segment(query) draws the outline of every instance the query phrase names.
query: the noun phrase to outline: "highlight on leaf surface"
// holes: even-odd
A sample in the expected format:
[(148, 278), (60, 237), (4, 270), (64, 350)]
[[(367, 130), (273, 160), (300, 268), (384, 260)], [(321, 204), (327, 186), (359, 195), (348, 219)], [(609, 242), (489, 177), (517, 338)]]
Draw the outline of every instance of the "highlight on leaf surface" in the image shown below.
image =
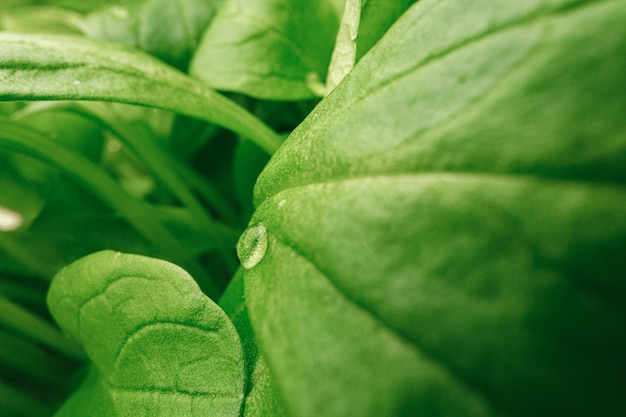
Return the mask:
[(59, 272), (52, 282), (47, 299), (51, 313), (67, 336), (83, 345), (91, 364), (88, 375), (82, 385), (57, 413), (59, 417), (106, 416), (239, 416), (244, 395), (245, 375), (243, 355), (237, 332), (225, 313), (202, 293), (191, 277), (177, 266), (161, 260), (103, 250), (82, 258)]

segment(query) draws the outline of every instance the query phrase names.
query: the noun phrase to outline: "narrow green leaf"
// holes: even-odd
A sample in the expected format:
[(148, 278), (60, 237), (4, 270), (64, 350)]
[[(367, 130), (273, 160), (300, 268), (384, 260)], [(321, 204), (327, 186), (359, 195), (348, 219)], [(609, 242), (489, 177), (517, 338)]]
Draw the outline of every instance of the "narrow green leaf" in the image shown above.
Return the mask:
[(142, 416), (149, 417), (180, 415), (199, 417), (214, 416), (239, 416), (244, 395), (245, 373), (243, 355), (236, 330), (222, 310), (202, 293), (193, 279), (184, 270), (162, 260), (105, 251), (82, 258), (59, 272), (52, 282), (48, 295), (48, 304), (52, 315), (70, 338), (82, 344), (93, 365), (89, 375), (81, 387), (64, 405), (56, 415), (60, 417)]
[(82, 360), (84, 356), (80, 348), (74, 343), (69, 341), (52, 325), (19, 305), (0, 295), (0, 323), (3, 327), (8, 328), (15, 332), (21, 333), (24, 337), (53, 349), (71, 358)]
[(177, 164), (171, 162), (168, 152), (151, 138), (143, 129), (133, 129), (133, 125), (126, 123), (108, 107), (97, 103), (92, 103), (93, 105), (85, 107), (73, 107), (74, 111), (100, 124), (119, 138), (130, 147), (157, 179), (161, 181), (184, 206), (188, 208), (197, 224), (213, 242), (218, 252), (227, 266), (234, 270), (236, 266), (232, 253), (216, 222), (205, 209), (184, 181)]
[(307, 2), (292, 0), (263, 0), (252, 2), (241, 0), (226, 0), (204, 35), (190, 67), (190, 72), (214, 88), (242, 93), (259, 98), (275, 100), (300, 100), (315, 96), (308, 85), (310, 78), (324, 81), (338, 27), (338, 18), (334, 8), (327, 0)]
[(330, 63), (326, 83), (326, 95), (330, 93), (343, 79), (352, 69), (356, 63), (357, 45), (357, 37), (359, 30), (361, 11), (361, 0), (347, 0), (338, 33)]
[(409, 9), (334, 91), (322, 101), (272, 158), (255, 186), (257, 210), (239, 244), (244, 257), (246, 302), (252, 326), (288, 414), (292, 416), (537, 416), (625, 416), (623, 396), (626, 370), (626, 257), (626, 100), (626, 1), (536, 0), (532, 2), (440, 0), (422, 0)]
[(52, 164), (66, 174), (74, 178), (77, 183), (82, 185), (123, 217), (157, 247), (161, 248), (164, 255), (171, 259), (175, 259), (192, 270), (198, 279), (202, 281), (203, 287), (210, 295), (215, 296), (219, 293), (216, 284), (208, 277), (206, 272), (188, 252), (180, 244), (165, 226), (151, 215), (150, 208), (145, 202), (135, 199), (121, 189), (119, 185), (99, 167), (83, 157), (49, 140), (37, 132), (27, 128), (15, 122), (2, 120), (0, 134), (0, 148), (23, 153)]
[(253, 141), (269, 153), (276, 150), (281, 141), (266, 125), (238, 105), (199, 82), (190, 78), (144, 53), (115, 44), (78, 37), (34, 35), (0, 33), (0, 100), (81, 100), (114, 101), (155, 107), (173, 111), (220, 125), (230, 129)]
[[(0, 207), (11, 209), (21, 215), (21, 228), (27, 228), (38, 215), (45, 204), (48, 196), (57, 184), (59, 172), (55, 168), (26, 156), (2, 153), (0, 157), (0, 187), (3, 191), (0, 195)], [(99, 156), (102, 148), (102, 137), (101, 133), (94, 124), (82, 117), (69, 113), (56, 111), (31, 115), (20, 122), (25, 126), (33, 126), (52, 141), (74, 149), (79, 153), (93, 160)]]
[(21, 379), (28, 379), (33, 382), (44, 385), (49, 391), (62, 393), (65, 388), (61, 382), (64, 377), (68, 376), (73, 368), (70, 361), (64, 357), (51, 353), (35, 344), (0, 329), (0, 336), (2, 339), (2, 344), (0, 344), (0, 369), (4, 370), (9, 366), (13, 372), (19, 372)]
[(0, 28), (4, 31), (10, 32), (33, 33), (66, 34), (81, 34), (79, 27), (81, 18), (80, 14), (71, 11), (49, 6), (33, 6), (31, 7), (22, 7), (8, 10), (0, 14)]

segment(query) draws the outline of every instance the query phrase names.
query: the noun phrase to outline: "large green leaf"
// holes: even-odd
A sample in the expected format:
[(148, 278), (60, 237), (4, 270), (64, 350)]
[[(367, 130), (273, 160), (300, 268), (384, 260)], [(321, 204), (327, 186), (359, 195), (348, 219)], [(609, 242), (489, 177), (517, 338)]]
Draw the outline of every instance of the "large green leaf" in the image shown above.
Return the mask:
[(0, 100), (90, 100), (113, 101), (150, 106), (169, 110), (214, 123), (230, 129), (257, 143), (260, 147), (271, 153), (280, 145), (280, 139), (267, 126), (240, 106), (201, 83), (188, 77), (158, 60), (138, 51), (116, 44), (70, 36), (35, 35), (0, 33)]
[(93, 364), (83, 384), (55, 415), (60, 417), (85, 416), (103, 417), (108, 416), (239, 416), (244, 394), (245, 369), (242, 350), (236, 330), (222, 310), (202, 293), (192, 278), (180, 268), (161, 260), (106, 251), (83, 258), (60, 271), (52, 282), (48, 295), (48, 305), (55, 319), (70, 338), (82, 344)]
[(535, 0), (531, 2), (424, 0), (415, 4), (280, 148), (261, 175), (255, 189), (257, 210), (238, 245), (245, 272), (245, 293), (251, 323), (289, 416), (453, 416), (625, 416), (626, 277), (626, 100), (626, 1)]
[(217, 89), (240, 92), (254, 97), (276, 100), (296, 100), (315, 97), (310, 85), (311, 80), (324, 81), (338, 26), (338, 17), (332, 4), (327, 0), (305, 2), (293, 0), (260, 0), (253, 2), (241, 0), (226, 0), (205, 33), (191, 64), (190, 72)]
[(93, 37), (123, 43), (143, 50), (181, 69), (186, 69), (193, 52), (199, 43), (202, 34), (212, 18), (221, 0), (135, 0), (107, 6), (92, 12), (83, 20), (83, 26), (86, 33)]

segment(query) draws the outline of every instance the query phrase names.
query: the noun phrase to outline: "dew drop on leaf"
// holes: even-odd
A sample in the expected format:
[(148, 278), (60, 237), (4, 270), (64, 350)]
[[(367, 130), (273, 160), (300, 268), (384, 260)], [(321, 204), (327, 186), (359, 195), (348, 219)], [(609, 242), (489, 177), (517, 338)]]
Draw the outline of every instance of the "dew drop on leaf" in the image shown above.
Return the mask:
[(263, 258), (267, 250), (268, 243), (267, 230), (264, 224), (258, 222), (258, 224), (251, 226), (244, 231), (237, 244), (237, 255), (242, 265), (246, 269), (251, 269), (257, 265)]

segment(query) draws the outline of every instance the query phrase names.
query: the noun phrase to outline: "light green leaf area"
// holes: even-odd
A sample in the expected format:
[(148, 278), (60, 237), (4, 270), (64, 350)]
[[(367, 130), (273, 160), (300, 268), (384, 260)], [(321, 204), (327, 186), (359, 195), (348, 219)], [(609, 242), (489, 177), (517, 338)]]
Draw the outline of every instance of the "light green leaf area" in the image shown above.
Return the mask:
[(226, 0), (205, 33), (191, 64), (190, 72), (214, 88), (242, 93), (258, 98), (276, 100), (297, 100), (310, 98), (315, 96), (311, 89), (312, 80), (319, 82), (325, 79), (338, 27), (338, 18), (335, 8), (328, 0), (309, 2), (290, 0), (265, 0), (252, 2), (240, 0)]
[[(43, 163), (22, 155), (2, 152), (0, 156), (0, 164), (3, 168), (0, 172), (0, 207), (7, 208), (19, 213), (21, 217), (20, 227), (27, 228), (40, 213), (49, 195), (55, 190), (58, 185), (59, 172), (53, 168)], [(39, 131), (45, 132), (50, 140), (71, 148), (93, 160), (99, 157), (103, 143), (101, 133), (93, 123), (79, 116), (63, 112), (51, 112), (34, 115), (30, 115), (22, 120), (22, 125), (35, 125)]]
[(260, 147), (271, 154), (282, 142), (267, 126), (240, 106), (201, 83), (164, 64), (160, 61), (143, 53), (117, 44), (77, 37), (64, 36), (0, 33), (0, 100), (78, 100), (111, 101), (148, 106), (169, 110), (226, 127), (257, 143)]
[(81, 386), (55, 415), (61, 417), (84, 416), (238, 416), (244, 396), (245, 369), (242, 350), (236, 330), (222, 310), (202, 293), (193, 279), (185, 271), (166, 261), (109, 251), (103, 251), (84, 257), (59, 272), (52, 282), (47, 299), (51, 313), (68, 337), (82, 344), (92, 364), (89, 374)]
[(136, 0), (108, 6), (94, 11), (87, 15), (82, 24), (85, 32), (91, 37), (123, 43), (145, 51), (180, 69), (186, 69), (193, 53), (199, 42), (203, 32), (213, 17), (221, 0)]
[(626, 339), (626, 211), (626, 54), (626, 1), (477, 1), (422, 1), (415, 4), (327, 98), (314, 110), (271, 159), (254, 188), (257, 209), (240, 243), (245, 271), (245, 297), (252, 327), (288, 415), (303, 416), (615, 416), (625, 415), (624, 386)]

